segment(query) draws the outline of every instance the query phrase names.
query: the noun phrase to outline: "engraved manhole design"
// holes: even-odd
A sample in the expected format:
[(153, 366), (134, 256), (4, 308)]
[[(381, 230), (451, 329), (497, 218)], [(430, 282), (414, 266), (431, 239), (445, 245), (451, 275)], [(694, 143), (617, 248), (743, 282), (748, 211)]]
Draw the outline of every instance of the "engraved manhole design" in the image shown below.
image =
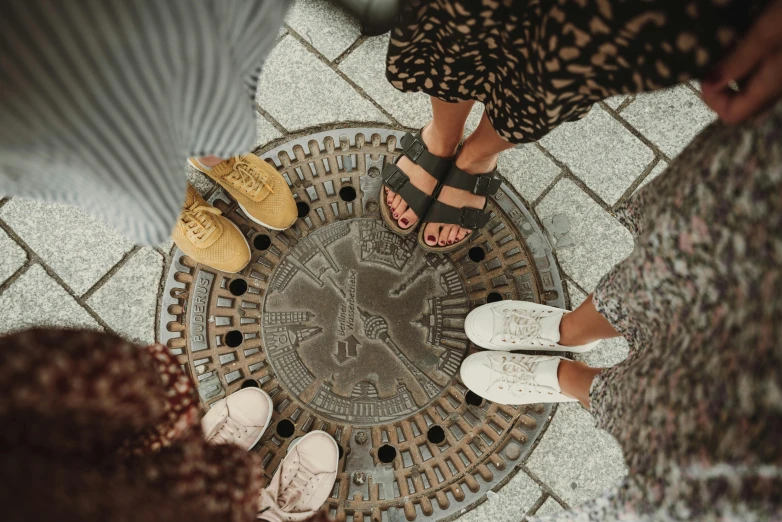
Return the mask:
[(340, 443), (340, 469), (328, 506), (329, 515), (340, 522), (438, 520), (454, 517), (483, 499), (487, 491), (510, 478), (544, 427), (551, 405), (512, 407), (490, 403), (467, 391), (458, 378), (459, 364), (474, 349), (463, 333), (464, 317), (475, 306), (502, 299), (521, 299), (565, 307), (561, 281), (548, 244), (516, 193), (505, 184), (488, 204), (493, 216), (485, 230), (471, 235), (463, 247), (445, 256), (429, 254), (416, 246), (415, 237), (399, 237), (385, 227), (379, 217), (380, 170), (400, 152), (396, 148), (401, 133), (384, 129), (342, 129), (315, 134), (287, 143), (261, 156), (282, 172), (298, 202), (300, 219), (289, 231), (273, 232), (251, 222), (221, 189), (207, 199), (238, 225), (253, 248), (252, 263), (240, 274), (224, 274), (196, 264), (177, 250), (168, 273), (161, 309), (160, 336), (196, 382), (204, 407), (245, 386), (259, 386), (272, 396), (276, 410), (271, 425), (255, 449), (261, 457), (267, 477), (271, 477), (292, 440), (312, 430), (326, 430)]

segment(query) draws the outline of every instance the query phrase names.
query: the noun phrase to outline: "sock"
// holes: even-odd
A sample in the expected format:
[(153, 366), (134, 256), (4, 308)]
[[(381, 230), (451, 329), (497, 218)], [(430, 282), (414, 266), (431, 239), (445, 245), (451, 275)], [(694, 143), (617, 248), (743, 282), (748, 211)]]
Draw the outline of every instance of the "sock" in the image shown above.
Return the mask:
[(564, 314), (557, 314), (549, 316), (540, 319), (540, 334), (542, 338), (553, 342), (558, 343), (560, 339), (560, 326), (562, 318)]

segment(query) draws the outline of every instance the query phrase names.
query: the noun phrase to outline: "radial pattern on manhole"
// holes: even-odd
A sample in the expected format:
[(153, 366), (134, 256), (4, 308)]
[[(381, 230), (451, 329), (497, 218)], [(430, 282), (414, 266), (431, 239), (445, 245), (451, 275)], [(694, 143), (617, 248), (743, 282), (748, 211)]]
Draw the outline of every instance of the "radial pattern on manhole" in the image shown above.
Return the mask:
[(339, 475), (327, 505), (331, 516), (339, 521), (437, 520), (451, 517), (482, 499), (487, 491), (513, 474), (545, 424), (551, 406), (509, 407), (489, 403), (469, 392), (458, 379), (459, 364), (473, 349), (463, 331), (465, 315), (476, 306), (496, 300), (520, 299), (564, 307), (561, 281), (545, 239), (518, 197), (506, 184), (488, 203), (493, 217), (483, 231), (471, 235), (463, 247), (445, 256), (430, 254), (416, 247), (415, 236), (400, 237), (385, 227), (379, 217), (380, 170), (397, 155), (400, 133), (383, 129), (343, 129), (311, 135), (282, 145), (262, 156), (284, 174), (297, 200), (300, 218), (291, 229), (281, 232), (267, 230), (249, 221), (231, 198), (219, 190), (208, 199), (239, 226), (253, 248), (253, 262), (240, 274), (225, 274), (197, 264), (176, 250), (164, 290), (159, 334), (194, 379), (205, 407), (242, 387), (259, 386), (271, 395), (276, 406), (272, 424), (256, 448), (270, 478), (293, 439), (313, 430), (326, 430), (341, 447)]

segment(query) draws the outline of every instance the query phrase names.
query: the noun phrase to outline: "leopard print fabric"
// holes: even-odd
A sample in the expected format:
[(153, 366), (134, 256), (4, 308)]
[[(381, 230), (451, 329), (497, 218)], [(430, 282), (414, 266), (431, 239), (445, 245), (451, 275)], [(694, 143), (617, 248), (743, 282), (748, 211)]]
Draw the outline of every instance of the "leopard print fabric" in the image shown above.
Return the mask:
[(562, 122), (578, 119), (586, 115), (594, 103), (613, 95), (654, 90), (703, 76), (746, 29), (763, 2), (759, 0), (661, 0), (639, 1), (597, 0), (416, 0), (408, 4), (397, 27), (392, 31), (387, 58), (387, 78), (394, 87), (405, 92), (422, 91), (445, 102), (475, 100), (482, 103), (494, 128), (502, 138), (512, 143), (536, 142)]

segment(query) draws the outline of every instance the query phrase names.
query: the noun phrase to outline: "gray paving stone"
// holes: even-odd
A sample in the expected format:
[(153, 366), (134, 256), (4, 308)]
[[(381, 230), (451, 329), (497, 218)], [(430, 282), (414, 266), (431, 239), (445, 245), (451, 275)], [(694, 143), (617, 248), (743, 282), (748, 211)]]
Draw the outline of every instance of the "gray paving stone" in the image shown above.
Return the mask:
[(0, 216), (41, 259), (52, 268), (77, 295), (81, 295), (90, 288), (133, 247), (132, 243), (102, 222), (71, 206), (47, 203), (19, 198), (13, 198), (0, 209)]
[(551, 160), (534, 144), (524, 144), (512, 149), (507, 150), (499, 154), (498, 168), (501, 174), (511, 183), (527, 202), (534, 202), (562, 170)]
[(479, 506), (456, 519), (460, 522), (484, 522), (488, 521), (497, 522), (517, 522), (522, 519), (523, 515), (533, 507), (541, 495), (541, 488), (525, 472), (520, 470), (497, 494), (489, 493), (488, 498)]
[[(613, 338), (602, 340), (594, 349), (586, 353), (576, 354), (574, 358), (587, 364), (592, 367), (601, 368), (605, 368), (613, 366), (625, 360), (629, 353), (629, 345), (624, 337)], [(572, 284), (568, 284), (568, 289), (571, 301), (571, 309), (575, 309), (585, 300), (587, 296)]]
[(656, 178), (666, 170), (669, 164), (666, 160), (661, 159), (655, 166), (652, 170), (644, 179), (636, 189), (635, 192), (636, 192), (648, 184)]
[(411, 128), (421, 128), (432, 119), (431, 105), (427, 94), (423, 93), (404, 93), (397, 90), (385, 78), (385, 54), (388, 46), (389, 36), (385, 35), (379, 37), (369, 38), (354, 50), (339, 64), (339, 69), (395, 118), (403, 126)]
[(0, 284), (4, 283), (11, 276), (24, 265), (27, 260), (27, 253), (2, 230), (0, 230)]
[(37, 326), (44, 327), (63, 327), (102, 330), (98, 323), (73, 298), (70, 294), (51, 277), (45, 271), (39, 264), (34, 264), (28, 269), (8, 288), (0, 296), (0, 330), (1, 334)]
[(625, 228), (612, 216), (604, 210), (572, 181), (568, 179), (561, 179), (536, 208), (537, 213), (552, 240), (559, 262), (566, 273), (585, 290), (591, 291), (606, 272), (617, 263), (629, 255), (633, 248), (633, 240), (629, 231)]
[(260, 114), (256, 114), (256, 142), (254, 146), (255, 149), (263, 147), (272, 141), (283, 136), (269, 121)]
[(558, 159), (568, 166), (574, 174), (578, 177), (609, 205), (613, 205), (638, 177), (654, 158), (653, 152), (609, 114), (596, 104), (585, 118), (576, 122), (563, 123), (539, 142)]
[(563, 506), (556, 501), (553, 497), (548, 497), (541, 507), (536, 511), (535, 516), (544, 516), (553, 515), (564, 511)]
[(617, 95), (603, 100), (607, 105), (613, 109), (617, 109), (624, 101), (628, 96), (626, 95)]
[(307, 50), (304, 46), (288, 34), (279, 42), (268, 58), (259, 81), (259, 88), (256, 99), (259, 105), (287, 130), (291, 132), (322, 124), (357, 122), (389, 122), (376, 107), (357, 92), (341, 77)]
[(595, 421), (591, 414), (576, 403), (561, 403), (542, 439), (526, 462), (529, 470), (550, 487), (564, 502), (573, 507), (598, 496), (618, 484), (621, 479), (626, 476), (627, 470), (619, 444), (609, 434), (595, 427)]
[(154, 343), (155, 337), (154, 331), (157, 296), (163, 265), (163, 257), (151, 248), (143, 248), (135, 254), (107, 281), (87, 300), (87, 304), (101, 317), (110, 328), (123, 337), (131, 341), (146, 345)]
[(682, 84), (671, 89), (638, 95), (632, 105), (622, 111), (622, 117), (671, 158), (677, 156), (702, 129), (716, 119), (715, 115), (692, 90)]
[(286, 23), (304, 39), (328, 59), (332, 61), (345, 52), (360, 36), (360, 26), (353, 18), (343, 11), (335, 7), (332, 3), (325, 0), (297, 0), (290, 9), (286, 18)]
[[(215, 182), (213, 181), (207, 176), (187, 163), (185, 174), (189, 183), (202, 195), (204, 195), (208, 192), (215, 186)], [(184, 203), (184, 193), (182, 196)]]

